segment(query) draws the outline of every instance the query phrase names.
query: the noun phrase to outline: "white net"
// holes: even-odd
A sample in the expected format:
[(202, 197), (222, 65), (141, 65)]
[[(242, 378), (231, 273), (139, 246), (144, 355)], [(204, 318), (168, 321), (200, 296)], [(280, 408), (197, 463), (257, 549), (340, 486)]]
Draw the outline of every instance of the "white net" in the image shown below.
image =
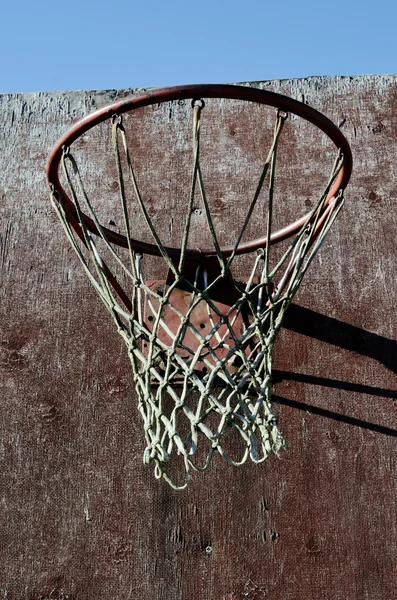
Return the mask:
[[(338, 156), (323, 193), (277, 263), (271, 267), (269, 261), (272, 231), (273, 194), (277, 148), (286, 115), (278, 112), (272, 142), (259, 182), (234, 248), (226, 257), (220, 248), (206, 195), (200, 164), (200, 124), (203, 102), (193, 102), (193, 173), (186, 220), (178, 258), (171, 258), (161, 241), (139, 190), (121, 117), (112, 120), (112, 137), (125, 232), (128, 241), (127, 260), (122, 259), (101, 225), (83, 184), (77, 163), (69, 148), (64, 149), (62, 164), (76, 212), (72, 217), (55, 189), (52, 194), (53, 203), (71, 243), (78, 255), (93, 285), (111, 314), (127, 346), (132, 365), (146, 441), (145, 463), (154, 463), (156, 477), (165, 479), (178, 490), (189, 483), (192, 471), (206, 469), (215, 451), (234, 464), (243, 464), (248, 458), (258, 464), (273, 452), (278, 453), (284, 444), (271, 408), (271, 375), (274, 343), (285, 313), (307, 269), (343, 204), (342, 193), (330, 200), (329, 192), (343, 164), (343, 156)], [(167, 282), (153, 283), (144, 273), (142, 258), (131, 241), (131, 213), (126, 194), (126, 180), (131, 182), (138, 205), (169, 271)], [(266, 240), (261, 249), (255, 252), (244, 285), (235, 280), (231, 270), (240, 244), (266, 179), (268, 192)], [(201, 196), (213, 244), (212, 267), (209, 271), (204, 261), (190, 259), (188, 245), (190, 223), (197, 189)], [(114, 260), (127, 283), (121, 286), (104, 261), (105, 252)], [(176, 456), (182, 459), (184, 479), (172, 476), (172, 463)], [(95, 225), (98, 235), (97, 240), (87, 228), (82, 205)], [(231, 434), (239, 439), (239, 456), (232, 455), (229, 442)]]

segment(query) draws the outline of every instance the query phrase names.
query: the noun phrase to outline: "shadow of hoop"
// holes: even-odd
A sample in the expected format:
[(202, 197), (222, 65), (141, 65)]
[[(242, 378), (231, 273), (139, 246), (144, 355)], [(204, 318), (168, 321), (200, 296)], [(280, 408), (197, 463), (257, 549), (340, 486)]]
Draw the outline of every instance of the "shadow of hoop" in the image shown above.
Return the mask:
[[(397, 341), (370, 332), (300, 306), (292, 304), (287, 312), (284, 323), (284, 328), (362, 355), (377, 361), (382, 364), (393, 373), (397, 373)], [(274, 369), (273, 374), (273, 381), (275, 385), (287, 380), (381, 397), (397, 400), (397, 390), (347, 382), (341, 380)], [(273, 402), (307, 412), (397, 438), (397, 430), (336, 412), (303, 402), (290, 399), (275, 394), (271, 397)]]

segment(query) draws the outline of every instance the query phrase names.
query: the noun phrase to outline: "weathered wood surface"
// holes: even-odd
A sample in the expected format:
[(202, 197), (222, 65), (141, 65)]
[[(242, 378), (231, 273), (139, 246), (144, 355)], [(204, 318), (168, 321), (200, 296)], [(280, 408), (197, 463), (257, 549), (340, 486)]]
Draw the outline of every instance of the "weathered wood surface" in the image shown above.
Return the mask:
[[(1, 95), (0, 248), (1, 275), (0, 408), (0, 597), (9, 600), (75, 600), (139, 598), (143, 600), (302, 600), (393, 600), (397, 595), (396, 435), (397, 429), (396, 215), (397, 76), (374, 76), (274, 81), (254, 84), (300, 98), (341, 124), (352, 146), (355, 164), (345, 208), (301, 288), (278, 341), (276, 356), (275, 410), (289, 447), (279, 460), (273, 456), (261, 466), (232, 467), (217, 458), (208, 472), (197, 476), (185, 492), (176, 492), (154, 479), (151, 467), (142, 466), (143, 439), (127, 355), (108, 315), (89, 286), (48, 201), (44, 170), (46, 159), (54, 142), (77, 118), (132, 91)], [(226, 217), (226, 230), (233, 228), (233, 210)]]

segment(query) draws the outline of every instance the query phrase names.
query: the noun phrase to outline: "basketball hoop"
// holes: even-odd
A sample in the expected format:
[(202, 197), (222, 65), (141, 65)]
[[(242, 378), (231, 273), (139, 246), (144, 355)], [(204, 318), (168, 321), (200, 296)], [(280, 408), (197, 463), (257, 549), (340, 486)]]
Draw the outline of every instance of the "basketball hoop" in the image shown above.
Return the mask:
[[(242, 464), (249, 458), (258, 464), (272, 452), (278, 453), (284, 444), (271, 409), (271, 374), (274, 343), (285, 313), (315, 255), (343, 205), (343, 192), (350, 178), (352, 166), (351, 152), (345, 137), (331, 121), (309, 106), (275, 93), (247, 87), (224, 85), (201, 85), (166, 89), (127, 99), (97, 111), (76, 124), (55, 145), (47, 166), (47, 175), (52, 201), (68, 237), (93, 285), (112, 316), (127, 346), (132, 366), (146, 440), (145, 463), (154, 462), (156, 477), (165, 479), (178, 490), (189, 483), (192, 470), (206, 470), (215, 451), (234, 464)], [(209, 99), (237, 100), (274, 107), (275, 121), (271, 144), (263, 160), (263, 168), (245, 219), (233, 245), (220, 245), (201, 167), (200, 125)], [(179, 247), (163, 243), (138, 184), (123, 116), (144, 107), (190, 99), (193, 126), (191, 187), (186, 202), (186, 218)], [(336, 148), (335, 160), (324, 189), (309, 212), (291, 224), (272, 230), (277, 149), (289, 113), (311, 123), (327, 135)], [(123, 222), (123, 234), (102, 224), (86, 188), (78, 162), (72, 151), (74, 143), (93, 128), (105, 122), (109, 123)], [(211, 246), (197, 249), (188, 245), (195, 198), (199, 192), (211, 238)], [(265, 182), (268, 188), (267, 212), (264, 235), (250, 241), (243, 240), (259, 197), (263, 194)], [(169, 274), (160, 281), (146, 276), (144, 261), (146, 255), (161, 257)], [(137, 206), (150, 232), (153, 243), (133, 239), (131, 226)], [(251, 266), (242, 284), (232, 272), (236, 256), (252, 254)], [(242, 443), (241, 457), (232, 457), (223, 442), (229, 432), (235, 433)], [(182, 458), (186, 480), (176, 483), (170, 473), (170, 465), (177, 454)], [(270, 247), (290, 239), (274, 267), (270, 265)], [(199, 465), (197, 459), (199, 446), (205, 447), (204, 458)], [(127, 180), (135, 196), (134, 207), (127, 192)], [(118, 247), (125, 249), (125, 258), (121, 257)], [(108, 264), (108, 257), (115, 263), (115, 269)], [(61, 172), (67, 185), (60, 183)]]

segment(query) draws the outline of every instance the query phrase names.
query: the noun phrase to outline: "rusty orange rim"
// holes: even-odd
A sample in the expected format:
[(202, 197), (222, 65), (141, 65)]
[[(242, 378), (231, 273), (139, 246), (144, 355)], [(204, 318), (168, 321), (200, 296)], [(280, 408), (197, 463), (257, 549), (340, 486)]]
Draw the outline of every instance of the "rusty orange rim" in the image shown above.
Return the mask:
[[(242, 86), (213, 84), (181, 86), (151, 91), (139, 97), (130, 97), (96, 111), (81, 120), (59, 139), (52, 150), (47, 165), (47, 179), (50, 189), (62, 197), (65, 209), (74, 229), (79, 228), (75, 209), (73, 203), (59, 181), (59, 168), (64, 146), (70, 147), (72, 143), (85, 133), (97, 125), (111, 118), (149, 105), (188, 99), (220, 98), (245, 101), (274, 107), (281, 111), (294, 114), (311, 123), (326, 134), (336, 147), (336, 152), (343, 154), (343, 164), (327, 196), (323, 211), (325, 216), (329, 210), (333, 200), (348, 184), (352, 170), (352, 156), (350, 147), (345, 137), (337, 126), (323, 114), (309, 106), (286, 96), (265, 90)], [(308, 214), (272, 234), (269, 242), (273, 244), (293, 236), (307, 220)], [(266, 245), (266, 236), (239, 244), (236, 254), (240, 254), (253, 251)], [(157, 245), (131, 239), (131, 245), (136, 251), (154, 255), (161, 255)], [(186, 258), (196, 260), (216, 257), (215, 249), (187, 249)], [(127, 238), (103, 226), (103, 231), (110, 242), (123, 247), (128, 247)], [(93, 234), (98, 234), (97, 228), (91, 218), (84, 214), (85, 225)], [(180, 248), (165, 247), (170, 257), (179, 257)], [(234, 246), (221, 247), (222, 254), (226, 257), (233, 253)], [(323, 223), (326, 219), (321, 219), (319, 223)]]

